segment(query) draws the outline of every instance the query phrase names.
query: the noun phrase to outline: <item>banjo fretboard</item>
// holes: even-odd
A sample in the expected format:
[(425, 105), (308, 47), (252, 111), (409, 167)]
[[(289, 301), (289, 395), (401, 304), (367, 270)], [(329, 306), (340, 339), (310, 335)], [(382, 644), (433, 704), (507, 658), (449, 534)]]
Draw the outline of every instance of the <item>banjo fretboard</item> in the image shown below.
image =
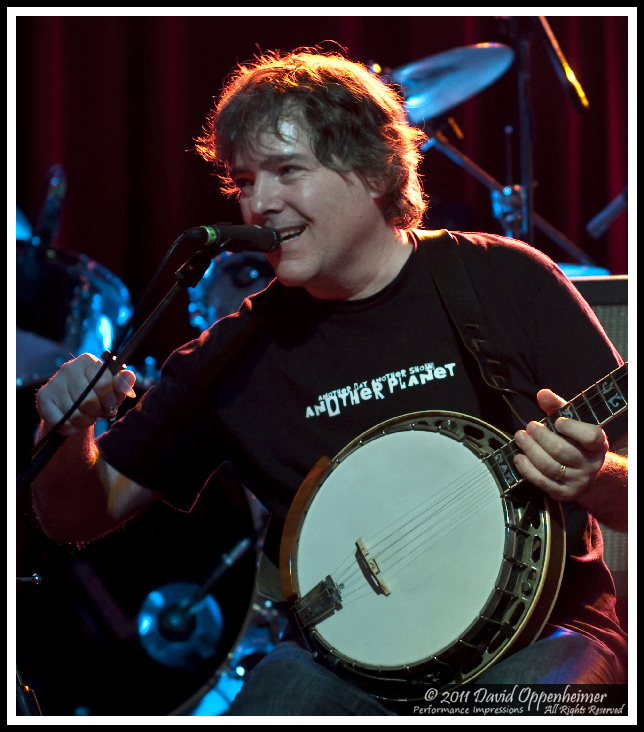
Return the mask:
[[(625, 363), (581, 393), (554, 413), (540, 421), (552, 431), (556, 432), (554, 424), (557, 418), (563, 417), (601, 426), (606, 424), (624, 412), (628, 406), (628, 363)], [(519, 484), (523, 479), (514, 465), (513, 457), (521, 451), (513, 440), (489, 455), (485, 461), (501, 482), (505, 492)]]

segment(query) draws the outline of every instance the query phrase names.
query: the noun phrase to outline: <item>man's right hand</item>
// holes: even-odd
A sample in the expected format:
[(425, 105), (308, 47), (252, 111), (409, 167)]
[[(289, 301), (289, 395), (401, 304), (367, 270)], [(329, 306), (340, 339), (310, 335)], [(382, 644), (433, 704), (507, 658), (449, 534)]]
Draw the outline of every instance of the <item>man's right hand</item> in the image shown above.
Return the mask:
[[(37, 409), (47, 431), (57, 423), (86, 388), (103, 363), (91, 354), (85, 353), (62, 365), (60, 369), (38, 392), (36, 398)], [(65, 436), (70, 436), (88, 428), (99, 418), (113, 416), (127, 396), (136, 396), (132, 388), (137, 378), (132, 371), (123, 370), (114, 377), (109, 370), (105, 372), (78, 408), (58, 431)]]

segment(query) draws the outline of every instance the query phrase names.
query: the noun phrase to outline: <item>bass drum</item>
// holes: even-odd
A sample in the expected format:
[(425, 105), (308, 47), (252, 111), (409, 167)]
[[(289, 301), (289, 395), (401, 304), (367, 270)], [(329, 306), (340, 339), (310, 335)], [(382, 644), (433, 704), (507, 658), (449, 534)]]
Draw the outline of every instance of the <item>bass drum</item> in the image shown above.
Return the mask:
[(103, 352), (110, 349), (116, 330), (126, 322), (132, 312), (128, 290), (122, 282), (107, 269), (85, 255), (52, 247), (41, 248), (24, 241), (17, 241), (16, 278), (16, 387), (20, 388), (42, 383), (51, 377), (63, 363), (84, 352), (100, 357)]
[(159, 501), (120, 530), (83, 548), (48, 540), (38, 529), (27, 490), (18, 499), (17, 556), (17, 575), (27, 577), (37, 572), (43, 577), (41, 586), (18, 585), (16, 646), (17, 664), (25, 683), (34, 689), (44, 716), (167, 716), (206, 683), (226, 659), (246, 621), (253, 594), (256, 558), (254, 550), (246, 552), (223, 576), (210, 592), (221, 612), (222, 630), (218, 641), (199, 665), (189, 669), (175, 668), (160, 662), (147, 653), (141, 640), (140, 613), (146, 599), (175, 585), (202, 586), (229, 551), (245, 538), (253, 536), (256, 529), (249, 498), (226, 463), (208, 481), (191, 512), (181, 512)]
[(197, 286), (188, 290), (190, 300), (189, 309), (190, 324), (203, 332), (221, 318), (238, 311), (245, 298), (266, 288), (274, 278), (274, 270), (262, 254), (254, 252), (245, 252), (235, 253), (225, 252), (215, 258)]

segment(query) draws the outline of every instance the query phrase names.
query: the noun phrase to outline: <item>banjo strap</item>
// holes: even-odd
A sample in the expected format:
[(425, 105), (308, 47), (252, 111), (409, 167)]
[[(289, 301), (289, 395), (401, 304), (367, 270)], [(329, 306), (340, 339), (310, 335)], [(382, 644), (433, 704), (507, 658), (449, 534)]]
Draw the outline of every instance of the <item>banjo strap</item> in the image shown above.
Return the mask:
[(518, 420), (525, 426), (526, 422), (518, 413), (510, 396), (518, 393), (512, 387), (509, 369), (496, 345), (480, 304), (473, 284), (460, 251), (458, 241), (448, 230), (442, 230), (423, 232), (422, 239), (427, 242), (427, 246), (423, 248), (428, 257), (434, 281), (446, 310), (461, 337), (466, 348), (476, 360), (483, 379), (488, 386), (500, 393)]

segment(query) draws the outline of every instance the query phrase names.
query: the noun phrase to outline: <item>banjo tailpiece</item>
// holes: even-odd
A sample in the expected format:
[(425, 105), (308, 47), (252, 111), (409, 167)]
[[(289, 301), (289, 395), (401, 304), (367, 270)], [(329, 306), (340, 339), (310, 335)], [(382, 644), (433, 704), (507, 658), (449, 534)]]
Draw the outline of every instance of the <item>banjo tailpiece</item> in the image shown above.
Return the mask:
[(327, 574), (327, 577), (315, 586), (295, 604), (293, 610), (296, 621), (302, 629), (320, 622), (333, 614), (342, 607), (340, 594), (331, 576)]

